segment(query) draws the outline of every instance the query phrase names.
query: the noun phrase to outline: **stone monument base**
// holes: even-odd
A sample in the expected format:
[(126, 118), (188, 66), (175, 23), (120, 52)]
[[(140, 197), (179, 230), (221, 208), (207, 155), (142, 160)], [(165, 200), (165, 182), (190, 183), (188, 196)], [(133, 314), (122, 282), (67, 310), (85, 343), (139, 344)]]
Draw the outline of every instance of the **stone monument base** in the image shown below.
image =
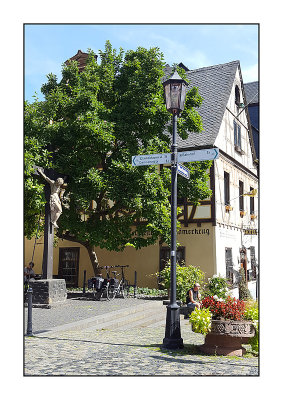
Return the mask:
[(44, 279), (40, 280), (29, 281), (29, 284), (33, 291), (32, 301), (33, 305), (40, 305), (51, 306), (56, 304), (65, 302), (67, 298), (66, 283), (64, 279)]

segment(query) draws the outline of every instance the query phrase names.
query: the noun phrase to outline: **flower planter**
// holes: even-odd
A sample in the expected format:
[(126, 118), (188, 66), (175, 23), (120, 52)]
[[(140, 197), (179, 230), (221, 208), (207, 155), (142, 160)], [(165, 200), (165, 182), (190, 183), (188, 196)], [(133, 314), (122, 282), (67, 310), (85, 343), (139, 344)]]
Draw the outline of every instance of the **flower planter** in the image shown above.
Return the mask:
[(242, 344), (248, 343), (249, 338), (254, 336), (255, 332), (255, 329), (252, 322), (244, 320), (243, 321), (225, 320), (212, 320), (211, 332), (206, 335), (205, 342), (204, 344), (200, 346), (200, 350), (206, 354), (221, 355), (228, 356), (242, 356), (246, 351), (242, 346)]

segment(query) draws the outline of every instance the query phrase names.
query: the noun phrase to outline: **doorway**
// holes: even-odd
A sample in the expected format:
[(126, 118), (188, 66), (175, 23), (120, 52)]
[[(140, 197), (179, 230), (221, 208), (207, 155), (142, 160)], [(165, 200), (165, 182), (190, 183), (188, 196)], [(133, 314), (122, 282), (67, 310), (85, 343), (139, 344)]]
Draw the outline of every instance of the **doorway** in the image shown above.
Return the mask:
[(58, 275), (59, 279), (65, 279), (67, 287), (78, 287), (78, 281), (79, 263), (79, 259), (80, 247), (71, 247), (67, 248), (59, 248), (59, 264)]

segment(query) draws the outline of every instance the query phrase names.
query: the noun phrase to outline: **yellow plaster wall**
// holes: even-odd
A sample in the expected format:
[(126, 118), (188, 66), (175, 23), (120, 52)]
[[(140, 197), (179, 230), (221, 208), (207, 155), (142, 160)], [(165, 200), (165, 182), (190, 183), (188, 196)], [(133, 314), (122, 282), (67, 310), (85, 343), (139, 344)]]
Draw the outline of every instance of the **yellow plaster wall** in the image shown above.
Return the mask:
[(202, 223), (200, 228), (195, 224), (190, 224), (189, 227), (182, 227), (181, 233), (177, 235), (177, 241), (181, 246), (185, 246), (186, 250), (185, 251), (186, 265), (190, 265), (199, 266), (201, 270), (205, 272), (206, 279), (216, 273), (216, 263), (214, 251), (214, 242), (215, 228), (209, 223)]
[[(123, 252), (116, 252), (98, 248), (96, 250), (100, 266), (121, 265), (130, 265), (125, 271), (126, 278), (133, 284), (134, 282), (134, 272), (137, 271), (137, 281), (139, 287), (149, 287), (153, 288), (158, 286), (156, 277), (150, 275), (159, 271), (159, 244), (157, 244), (138, 250), (128, 246)], [(215, 261), (214, 240), (214, 227), (208, 223), (202, 223), (201, 228), (194, 224), (190, 224), (189, 227), (182, 227), (182, 233), (177, 235), (177, 239), (180, 245), (186, 247), (185, 253), (186, 261), (186, 265), (195, 265), (200, 267), (206, 274), (206, 278), (211, 277), (216, 271)], [(59, 239), (57, 247), (55, 247), (53, 257), (54, 267), (53, 274), (58, 275), (59, 255), (59, 247), (80, 247), (78, 287), (82, 287), (84, 270), (86, 270), (86, 280), (94, 276), (92, 266), (86, 249), (77, 243)], [(34, 270), (36, 274), (41, 274), (42, 268), (43, 242), (43, 237), (37, 241), (35, 249), (34, 261), (35, 265)], [(25, 266), (30, 261), (33, 253), (34, 240), (30, 240), (25, 239)], [(102, 275), (105, 277), (105, 270)], [(118, 273), (121, 270), (117, 268)], [(209, 231), (209, 235), (205, 232)]]

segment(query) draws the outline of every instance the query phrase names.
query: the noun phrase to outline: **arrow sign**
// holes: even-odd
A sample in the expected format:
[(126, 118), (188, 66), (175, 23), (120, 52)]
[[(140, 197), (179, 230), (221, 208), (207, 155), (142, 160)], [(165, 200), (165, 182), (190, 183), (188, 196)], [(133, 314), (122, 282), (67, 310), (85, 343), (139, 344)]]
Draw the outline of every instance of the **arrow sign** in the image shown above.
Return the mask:
[(132, 159), (132, 165), (135, 166), (151, 165), (164, 164), (170, 164), (171, 160), (171, 154), (169, 153), (164, 153), (162, 154), (157, 154), (141, 155), (133, 156)]
[(217, 148), (209, 148), (211, 149), (196, 150), (181, 152), (178, 153), (178, 162), (191, 162), (198, 161), (213, 160), (219, 157), (219, 149)]
[(190, 173), (189, 169), (188, 169), (184, 166), (181, 164), (177, 164), (177, 173), (182, 176), (186, 178), (187, 179), (191, 178), (190, 177)]
[[(177, 154), (178, 162), (193, 162), (198, 161), (213, 160), (219, 157), (219, 148), (209, 148), (211, 149), (196, 150), (181, 152)], [(171, 153), (161, 153), (163, 154), (158, 154), (140, 155), (132, 156), (132, 165), (135, 166), (151, 165), (164, 164), (171, 164)]]

